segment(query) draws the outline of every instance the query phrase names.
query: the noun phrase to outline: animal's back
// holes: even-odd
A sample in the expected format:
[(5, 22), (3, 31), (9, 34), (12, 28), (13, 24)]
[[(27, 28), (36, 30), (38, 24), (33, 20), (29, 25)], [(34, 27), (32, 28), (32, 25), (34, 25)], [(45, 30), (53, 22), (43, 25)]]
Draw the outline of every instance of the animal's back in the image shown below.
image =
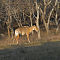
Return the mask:
[(21, 34), (23, 35), (29, 32), (30, 28), (27, 26), (22, 26), (24, 27), (20, 27), (14, 31), (17, 31)]

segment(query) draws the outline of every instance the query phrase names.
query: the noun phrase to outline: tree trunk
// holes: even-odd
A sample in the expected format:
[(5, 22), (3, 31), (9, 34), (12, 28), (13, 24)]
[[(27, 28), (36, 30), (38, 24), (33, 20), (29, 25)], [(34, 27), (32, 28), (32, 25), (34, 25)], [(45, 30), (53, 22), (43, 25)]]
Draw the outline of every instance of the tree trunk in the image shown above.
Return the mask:
[[(30, 10), (30, 16), (31, 26), (33, 26), (32, 19), (31, 15), (32, 17), (32, 12)], [(32, 33), (33, 35), (33, 30)]]
[(11, 28), (7, 27), (8, 31), (8, 36), (10, 39), (10, 29)]
[(57, 28), (56, 29), (56, 34), (58, 32), (59, 28), (58, 22), (57, 19), (57, 11), (56, 13), (55, 20)]
[[(39, 7), (37, 4), (36, 6), (37, 10), (36, 8), (37, 12), (37, 17), (36, 26), (39, 28)], [(40, 39), (41, 38), (40, 33), (40, 29), (39, 29), (38, 34), (38, 39)]]
[(32, 17), (32, 12), (30, 10), (30, 17), (31, 25), (32, 27), (32, 18), (31, 15)]

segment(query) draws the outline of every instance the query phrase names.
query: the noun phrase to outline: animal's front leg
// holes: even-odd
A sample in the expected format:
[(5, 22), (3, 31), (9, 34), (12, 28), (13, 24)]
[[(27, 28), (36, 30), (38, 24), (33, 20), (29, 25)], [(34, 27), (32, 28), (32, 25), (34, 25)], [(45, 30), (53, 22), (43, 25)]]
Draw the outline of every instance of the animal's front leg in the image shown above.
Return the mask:
[(18, 44), (19, 34), (16, 36), (15, 37), (16, 42), (17, 40), (17, 44)]
[(30, 43), (29, 36), (29, 34), (27, 34), (27, 38), (29, 43)]

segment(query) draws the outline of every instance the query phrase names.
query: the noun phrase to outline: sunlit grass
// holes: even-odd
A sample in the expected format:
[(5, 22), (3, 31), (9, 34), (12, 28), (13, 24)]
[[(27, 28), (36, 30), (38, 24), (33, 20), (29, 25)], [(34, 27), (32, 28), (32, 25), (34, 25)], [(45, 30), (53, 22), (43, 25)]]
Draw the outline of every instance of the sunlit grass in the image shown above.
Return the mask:
[(19, 44), (21, 43), (18, 44), (14, 43), (4, 44), (0, 44), (0, 50), (7, 49), (15, 48), (21, 46), (28, 47), (35, 46), (39, 46), (45, 44), (43, 43), (54, 42), (60, 41), (60, 40), (56, 40), (52, 39), (54, 40), (48, 40), (50, 41), (44, 40), (42, 40), (33, 42), (27, 43), (26, 42)]

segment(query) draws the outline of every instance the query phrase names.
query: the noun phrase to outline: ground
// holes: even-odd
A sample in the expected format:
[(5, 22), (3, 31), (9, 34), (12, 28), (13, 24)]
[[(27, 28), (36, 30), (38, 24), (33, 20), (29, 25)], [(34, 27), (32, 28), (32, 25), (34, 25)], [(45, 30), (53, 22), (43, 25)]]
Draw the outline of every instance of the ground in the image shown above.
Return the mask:
[(60, 32), (59, 30), (56, 34), (55, 30), (54, 28), (54, 30), (50, 30), (49, 34), (48, 35), (44, 29), (44, 31), (40, 30), (41, 32), (41, 39), (38, 39), (37, 37), (37, 33), (35, 32), (32, 34), (30, 34), (30, 41), (31, 41), (29, 44), (27, 39), (26, 36), (21, 36), (19, 39), (19, 43), (20, 44), (16, 45), (16, 41), (15, 40), (13, 44), (13, 40), (10, 40), (12, 39), (7, 37), (9, 36), (2, 34), (0, 36), (0, 60), (59, 60), (60, 59), (59, 55), (60, 57)]

